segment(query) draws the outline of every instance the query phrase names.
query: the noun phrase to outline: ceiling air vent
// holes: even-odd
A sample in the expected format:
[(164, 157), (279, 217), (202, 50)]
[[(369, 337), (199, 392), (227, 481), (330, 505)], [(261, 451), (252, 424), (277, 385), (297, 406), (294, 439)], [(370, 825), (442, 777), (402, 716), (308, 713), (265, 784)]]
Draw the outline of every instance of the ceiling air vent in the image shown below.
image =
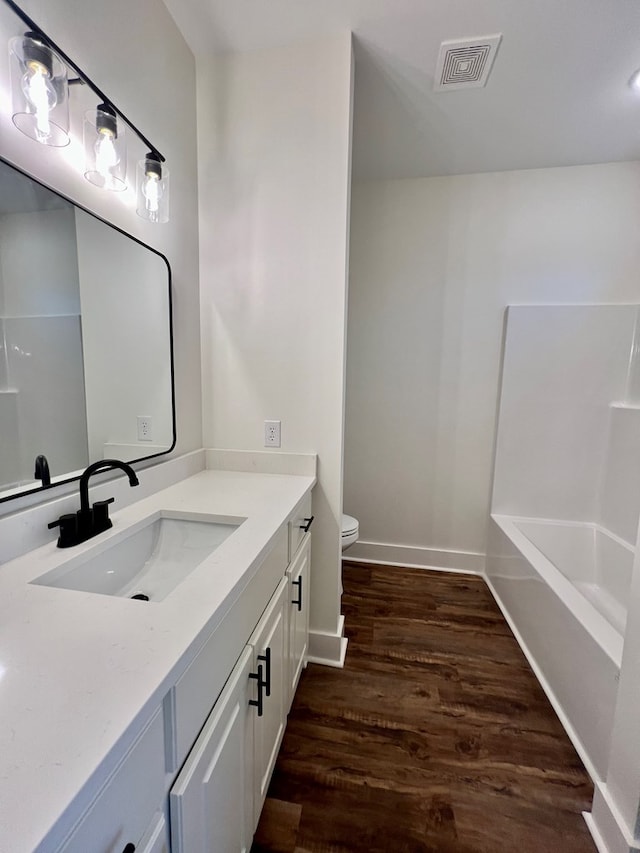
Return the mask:
[(502, 36), (502, 34), (467, 39), (446, 41), (441, 44), (438, 58), (434, 83), (434, 91), (443, 91), (467, 88), (475, 88), (485, 86), (495, 58)]

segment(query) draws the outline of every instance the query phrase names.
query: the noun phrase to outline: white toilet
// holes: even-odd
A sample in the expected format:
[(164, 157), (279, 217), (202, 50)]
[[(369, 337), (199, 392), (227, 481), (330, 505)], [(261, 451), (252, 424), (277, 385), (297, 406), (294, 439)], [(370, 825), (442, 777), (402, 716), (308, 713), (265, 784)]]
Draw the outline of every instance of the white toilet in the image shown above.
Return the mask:
[(342, 532), (341, 536), (342, 540), (342, 550), (345, 550), (357, 541), (359, 534), (359, 524), (358, 520), (348, 515), (344, 514), (342, 516)]

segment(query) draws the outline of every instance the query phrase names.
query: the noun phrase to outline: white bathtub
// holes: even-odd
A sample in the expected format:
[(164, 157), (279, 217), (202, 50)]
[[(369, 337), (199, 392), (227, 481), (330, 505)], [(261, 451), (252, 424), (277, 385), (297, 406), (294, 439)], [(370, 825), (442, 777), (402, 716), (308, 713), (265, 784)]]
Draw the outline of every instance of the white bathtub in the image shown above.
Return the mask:
[(492, 515), (487, 560), (487, 579), (497, 600), (548, 696), (591, 775), (596, 779), (604, 779), (622, 652), (626, 612), (625, 600), (629, 590), (633, 561), (633, 548), (605, 530), (594, 525)]
[(540, 552), (573, 584), (620, 635), (624, 635), (627, 612), (627, 598), (630, 587), (634, 555), (632, 547), (604, 529), (592, 524), (529, 520), (514, 520), (515, 525)]

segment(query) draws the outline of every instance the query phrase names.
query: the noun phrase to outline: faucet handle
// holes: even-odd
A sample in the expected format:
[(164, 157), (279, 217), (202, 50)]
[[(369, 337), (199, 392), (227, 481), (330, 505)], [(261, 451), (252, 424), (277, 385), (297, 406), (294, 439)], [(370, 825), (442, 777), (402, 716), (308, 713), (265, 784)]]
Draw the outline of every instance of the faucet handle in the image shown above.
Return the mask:
[(94, 529), (96, 533), (104, 531), (112, 527), (112, 522), (109, 517), (108, 505), (114, 502), (115, 499), (112, 497), (108, 499), (94, 502), (92, 506), (93, 520)]
[(78, 540), (77, 531), (77, 515), (75, 513), (61, 515), (59, 519), (48, 524), (48, 528), (52, 529), (59, 526), (60, 530), (60, 534), (58, 539), (57, 546), (61, 548), (70, 547), (76, 544)]

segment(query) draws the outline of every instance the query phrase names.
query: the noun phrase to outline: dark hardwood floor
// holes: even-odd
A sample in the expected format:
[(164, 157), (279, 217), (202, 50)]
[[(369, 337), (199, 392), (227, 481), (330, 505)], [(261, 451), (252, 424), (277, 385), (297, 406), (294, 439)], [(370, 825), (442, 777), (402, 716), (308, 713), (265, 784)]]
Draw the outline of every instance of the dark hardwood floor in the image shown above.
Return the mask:
[(301, 680), (251, 853), (432, 853), (592, 853), (596, 850), (580, 813), (591, 805), (592, 784), (484, 582), (473, 576), (345, 563), (343, 609), (349, 646), (344, 670), (309, 664)]

